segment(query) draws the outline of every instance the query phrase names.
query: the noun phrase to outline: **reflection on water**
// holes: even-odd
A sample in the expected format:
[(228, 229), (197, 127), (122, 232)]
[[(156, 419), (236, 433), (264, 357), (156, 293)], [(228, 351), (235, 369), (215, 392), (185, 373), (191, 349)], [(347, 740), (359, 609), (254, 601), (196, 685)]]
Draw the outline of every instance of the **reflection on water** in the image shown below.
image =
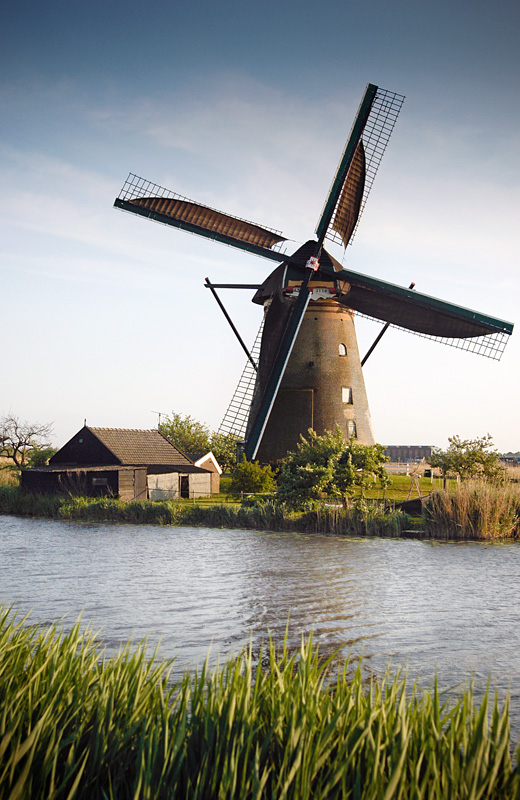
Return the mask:
[(456, 685), (473, 670), (481, 687), (491, 672), (501, 692), (511, 689), (514, 726), (520, 729), (520, 543), (486, 545), (479, 543), (442, 544), (410, 540), (344, 539), (330, 536), (227, 530), (91, 524), (0, 517), (0, 603), (13, 605), (36, 622), (73, 621), (81, 611), (85, 622), (102, 631), (102, 637), (111, 652), (131, 636), (138, 640), (147, 635), (152, 646), (160, 640), (160, 655), (177, 657), (177, 669), (201, 663), (211, 644), (213, 656), (231, 654), (252, 641), (255, 648), (270, 634), (281, 643), (288, 624), (290, 645), (298, 645), (301, 635), (313, 632), (322, 649), (361, 652), (373, 671), (381, 672), (391, 657), (396, 665), (407, 664), (410, 674), (427, 684), (437, 668), (442, 686)]

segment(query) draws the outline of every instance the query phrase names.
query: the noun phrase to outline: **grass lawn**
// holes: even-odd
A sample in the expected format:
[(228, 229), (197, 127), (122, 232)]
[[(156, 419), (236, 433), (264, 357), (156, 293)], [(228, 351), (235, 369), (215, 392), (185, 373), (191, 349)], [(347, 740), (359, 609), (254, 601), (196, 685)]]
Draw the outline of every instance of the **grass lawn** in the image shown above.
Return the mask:
[[(403, 475), (390, 475), (390, 485), (386, 490), (382, 490), (378, 485), (364, 492), (365, 497), (371, 499), (388, 500), (398, 502), (406, 500), (410, 491), (410, 499), (416, 498), (419, 494), (411, 476)], [(236, 499), (226, 493), (231, 481), (231, 477), (226, 475), (221, 477), (221, 493), (210, 498), (200, 498), (196, 503), (211, 503), (236, 502)], [(434, 490), (438, 490), (442, 489), (442, 479), (438, 478), (420, 478), (419, 481), (422, 496), (428, 494)], [(455, 489), (457, 484), (456, 480), (448, 480), (448, 489)], [(357, 491), (355, 496), (359, 496), (361, 492)]]

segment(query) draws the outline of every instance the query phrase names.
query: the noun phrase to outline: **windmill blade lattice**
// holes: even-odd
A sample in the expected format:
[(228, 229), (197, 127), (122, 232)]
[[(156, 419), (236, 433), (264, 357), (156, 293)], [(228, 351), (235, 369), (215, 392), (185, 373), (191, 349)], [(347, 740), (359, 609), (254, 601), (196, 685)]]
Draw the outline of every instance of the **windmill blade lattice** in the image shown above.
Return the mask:
[[(218, 429), (218, 433), (226, 435), (231, 434), (240, 439), (245, 437), (246, 429), (257, 377), (257, 373), (248, 359), (226, 412)], [(264, 323), (263, 317), (253, 345), (251, 349), (251, 354), (255, 362), (258, 363), (260, 356), (261, 341)]]
[[(499, 331), (480, 336), (467, 338), (434, 336), (409, 329), (394, 323), (390, 323), (392, 329), (394, 329), (442, 344), (494, 360), (499, 361), (502, 356), (510, 337), (510, 332)], [(364, 313), (356, 312), (356, 317), (361, 317), (370, 320), (379, 324), (385, 324), (379, 319)]]
[(265, 227), (195, 202), (172, 191), (130, 173), (114, 203), (115, 207), (162, 223), (177, 228), (280, 262), (285, 258), (283, 250), (286, 240), (279, 231)]
[[(405, 98), (403, 95), (368, 84), (366, 91), (347, 142), (316, 229), (316, 234), (320, 240), (325, 238), (345, 247), (352, 242), (369, 195), (377, 172)], [(362, 195), (359, 201), (355, 196), (361, 187)], [(345, 221), (345, 211), (351, 209)], [(364, 165), (360, 164), (363, 156)]]

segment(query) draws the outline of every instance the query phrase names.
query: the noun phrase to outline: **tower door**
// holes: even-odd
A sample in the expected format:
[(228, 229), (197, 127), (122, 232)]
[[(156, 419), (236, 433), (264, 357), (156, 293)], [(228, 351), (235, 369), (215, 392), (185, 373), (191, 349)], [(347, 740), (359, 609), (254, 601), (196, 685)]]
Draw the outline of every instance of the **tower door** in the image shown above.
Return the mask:
[(308, 436), (308, 429), (314, 427), (313, 413), (314, 397), (314, 392), (312, 388), (303, 388), (299, 389), (281, 389), (276, 399), (259, 449), (258, 458), (261, 462), (273, 462), (280, 458), (285, 456), (287, 452), (295, 450), (300, 440), (300, 435)]

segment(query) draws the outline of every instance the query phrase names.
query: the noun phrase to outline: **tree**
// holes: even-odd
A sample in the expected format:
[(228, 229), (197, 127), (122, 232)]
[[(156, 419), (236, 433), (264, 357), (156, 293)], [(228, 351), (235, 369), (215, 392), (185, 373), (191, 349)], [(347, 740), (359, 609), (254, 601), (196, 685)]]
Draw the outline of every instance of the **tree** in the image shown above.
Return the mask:
[(384, 465), (386, 459), (383, 446), (377, 444), (372, 446), (357, 444), (352, 440), (348, 442), (344, 439), (340, 426), (333, 431), (328, 431), (322, 437), (309, 428), (307, 440), (302, 436), (296, 450), (288, 455), (283, 462), (277, 479), (278, 499), (284, 502), (292, 509), (304, 509), (315, 504), (324, 496), (346, 499), (358, 488), (367, 488), (376, 479), (382, 487), (388, 485), (389, 480)]
[(31, 454), (50, 446), (49, 438), (52, 433), (52, 424), (28, 423), (13, 415), (5, 415), (0, 420), (0, 454), (12, 460), (18, 469), (25, 467)]
[(159, 432), (166, 438), (176, 447), (186, 454), (201, 454), (206, 453), (211, 449), (210, 442), (211, 435), (208, 427), (204, 424), (194, 419), (189, 415), (183, 416), (174, 412), (159, 424)]
[(210, 447), (218, 462), (224, 472), (228, 472), (232, 471), (236, 464), (236, 454), (237, 442), (241, 439), (233, 434), (224, 434), (215, 432), (211, 434)]
[(255, 461), (248, 461), (244, 456), (241, 462), (236, 464), (232, 474), (232, 478), (229, 490), (230, 493), (237, 495), (243, 492), (248, 493), (263, 493), (272, 492), (275, 488), (275, 482), (274, 475), (270, 466), (263, 466)]
[(444, 480), (450, 473), (459, 475), (462, 480), (470, 478), (479, 478), (492, 481), (501, 481), (504, 477), (504, 469), (499, 460), (499, 454), (493, 447), (493, 441), (491, 436), (488, 434), (483, 437), (470, 440), (463, 440), (456, 436), (448, 438), (449, 446), (445, 451), (434, 447), (430, 460), (430, 465), (440, 470)]
[(50, 458), (57, 452), (57, 448), (49, 447), (51, 448), (36, 449), (30, 452), (27, 458), (27, 466), (30, 468), (35, 468), (45, 466), (47, 465)]
[(184, 416), (174, 412), (159, 424), (159, 432), (174, 445), (187, 455), (202, 454), (212, 451), (224, 472), (232, 470), (236, 463), (236, 445), (240, 438), (233, 434), (223, 434), (210, 431), (209, 427), (188, 415)]

